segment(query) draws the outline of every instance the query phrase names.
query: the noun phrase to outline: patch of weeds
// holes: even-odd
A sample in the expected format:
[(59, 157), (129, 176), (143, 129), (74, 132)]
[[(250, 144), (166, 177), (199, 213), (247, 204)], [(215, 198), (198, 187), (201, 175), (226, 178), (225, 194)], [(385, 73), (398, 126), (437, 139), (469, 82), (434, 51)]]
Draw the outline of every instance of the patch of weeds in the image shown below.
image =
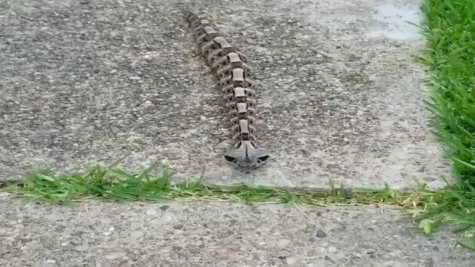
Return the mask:
[(92, 166), (86, 172), (67, 175), (54, 175), (47, 170), (31, 171), (25, 181), (10, 184), (1, 190), (23, 196), (30, 200), (39, 200), (66, 205), (70, 205), (73, 201), (92, 197), (118, 201), (138, 201), (161, 200), (194, 199), (223, 200), (247, 203), (286, 203), (315, 205), (338, 204), (381, 204), (406, 205), (418, 205), (419, 200), (407, 201), (410, 193), (397, 192), (388, 188), (383, 190), (361, 190), (349, 192), (343, 188), (337, 188), (333, 186), (329, 190), (312, 191), (288, 190), (249, 184), (243, 184), (228, 186), (222, 186), (206, 185), (199, 179), (190, 182), (174, 183), (171, 179), (173, 173), (166, 171), (152, 173), (156, 166), (151, 167), (139, 173), (131, 173), (113, 166), (106, 167), (100, 166)]
[[(431, 73), (427, 83), (431, 89), (430, 99), (425, 103), (432, 114), (430, 122), (432, 132), (443, 146), (448, 157), (451, 161), (453, 173), (456, 183), (444, 194), (435, 194), (421, 214), (432, 219), (426, 218), (422, 221), (425, 232), (432, 232), (432, 226), (438, 225), (442, 221), (449, 221), (461, 230), (466, 230), (475, 226), (475, 93), (475, 0), (424, 0), (421, 9), (423, 16), (423, 21), (421, 27), (425, 34), (426, 46), (423, 56), (418, 58), (418, 62), (428, 67)], [(475, 250), (475, 237), (462, 244), (466, 247)]]

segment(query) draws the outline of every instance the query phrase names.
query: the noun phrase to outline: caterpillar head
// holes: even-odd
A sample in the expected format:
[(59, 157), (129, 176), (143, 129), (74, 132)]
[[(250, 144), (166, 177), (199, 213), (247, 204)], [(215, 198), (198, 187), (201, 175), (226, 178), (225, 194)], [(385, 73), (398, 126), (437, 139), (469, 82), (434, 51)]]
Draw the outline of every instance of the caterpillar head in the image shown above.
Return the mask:
[(261, 167), (266, 163), (270, 156), (266, 150), (262, 149), (257, 149), (248, 141), (242, 141), (240, 148), (232, 149), (226, 152), (224, 156), (225, 160), (234, 166), (240, 168), (247, 170), (255, 169)]

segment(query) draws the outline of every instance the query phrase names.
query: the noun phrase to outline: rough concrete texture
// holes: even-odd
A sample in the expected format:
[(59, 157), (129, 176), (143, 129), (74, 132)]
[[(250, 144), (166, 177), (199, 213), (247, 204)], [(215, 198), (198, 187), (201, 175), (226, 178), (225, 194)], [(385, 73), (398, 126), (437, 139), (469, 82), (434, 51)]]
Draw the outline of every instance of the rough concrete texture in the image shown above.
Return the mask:
[(365, 207), (302, 207), (298, 210), (292, 207), (279, 205), (264, 205), (256, 206), (217, 202), (159, 203), (145, 205), (141, 203), (117, 204), (92, 201), (67, 207), (31, 203), (26, 205), (17, 199), (5, 198), (0, 201), (0, 267), (53, 267), (88, 266), (115, 267), (136, 266), (199, 267), (243, 266), (354, 267), (445, 267), (449, 266), (472, 267), (475, 260), (475, 255), (453, 245), (458, 237), (447, 232), (426, 237), (414, 230), (409, 219), (401, 215), (399, 211), (387, 208)]
[(273, 159), (268, 166), (249, 175), (238, 173), (227, 166), (221, 155), (230, 145), (219, 91), (211, 74), (199, 56), (189, 30), (178, 9), (178, 1), (84, 0), (0, 0), (0, 77), (0, 179), (15, 179), (22, 176), (27, 166), (49, 167), (64, 172), (81, 169), (86, 164), (109, 163), (131, 152), (125, 166), (134, 169), (158, 161), (177, 172), (177, 178), (197, 175), (205, 166), (209, 182), (221, 184), (244, 182), (287, 187), (324, 187), (329, 179), (355, 187), (380, 187), (387, 183), (394, 188), (412, 187), (414, 177), (433, 188), (444, 184), (440, 178), (449, 172), (437, 146), (428, 133), (422, 101), (424, 97), (424, 71), (412, 63), (412, 56), (418, 53), (423, 43), (415, 27), (405, 24), (405, 20), (417, 21), (418, 1), (389, 0), (235, 1), (199, 1), (199, 5), (186, 3), (195, 10), (204, 11), (230, 39), (249, 56), (257, 73), (259, 105), (259, 130), (262, 146), (270, 150)]

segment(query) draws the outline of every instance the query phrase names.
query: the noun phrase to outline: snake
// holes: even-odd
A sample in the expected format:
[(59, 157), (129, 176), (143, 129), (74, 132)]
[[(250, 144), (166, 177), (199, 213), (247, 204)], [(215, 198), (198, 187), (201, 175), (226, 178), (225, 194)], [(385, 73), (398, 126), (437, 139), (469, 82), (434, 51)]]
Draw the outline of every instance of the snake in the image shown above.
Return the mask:
[(238, 168), (244, 169), (248, 171), (264, 166), (270, 157), (269, 153), (266, 149), (262, 148), (257, 145), (256, 127), (256, 83), (253, 79), (253, 69), (247, 56), (238, 48), (227, 40), (225, 35), (216, 27), (215, 23), (206, 16), (202, 14), (197, 14), (190, 11), (181, 9), (185, 19), (188, 23), (197, 46), (204, 60), (212, 71), (217, 81), (217, 87), (221, 92), (226, 113), (227, 112), (229, 125), (231, 132), (231, 139), (235, 145), (224, 153), (224, 159), (230, 164)]

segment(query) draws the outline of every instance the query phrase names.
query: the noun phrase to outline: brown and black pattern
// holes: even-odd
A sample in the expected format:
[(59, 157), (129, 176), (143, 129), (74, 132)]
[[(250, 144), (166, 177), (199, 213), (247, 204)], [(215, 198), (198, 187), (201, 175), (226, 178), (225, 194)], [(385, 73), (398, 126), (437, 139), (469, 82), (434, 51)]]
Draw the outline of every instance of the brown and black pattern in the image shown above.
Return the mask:
[(252, 70), (247, 57), (236, 47), (229, 43), (213, 22), (204, 16), (195, 14), (188, 11), (183, 11), (185, 18), (188, 22), (199, 49), (208, 65), (213, 71), (217, 79), (218, 86), (222, 89), (224, 104), (227, 109), (232, 132), (232, 138), (235, 142), (235, 147), (227, 152), (224, 156), (226, 160), (236, 166), (248, 169), (253, 169), (261, 166), (265, 164), (269, 157), (268, 152), (261, 148), (258, 148), (256, 142), (255, 127), (256, 99), (255, 82), (251, 79)]

